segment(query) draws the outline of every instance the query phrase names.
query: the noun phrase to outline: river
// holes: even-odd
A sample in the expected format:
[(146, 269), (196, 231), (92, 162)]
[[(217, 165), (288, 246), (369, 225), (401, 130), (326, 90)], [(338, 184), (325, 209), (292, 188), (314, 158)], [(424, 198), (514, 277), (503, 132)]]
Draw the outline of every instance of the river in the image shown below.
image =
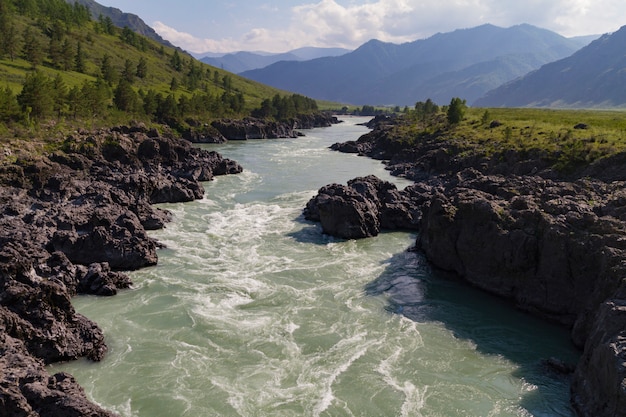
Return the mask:
[(240, 175), (221, 177), (205, 184), (206, 198), (191, 203), (162, 205), (174, 213), (174, 221), (151, 235), (168, 246), (159, 252), (159, 265), (131, 273), (135, 286), (111, 298), (84, 296), (73, 299), (76, 309), (103, 327), (110, 350), (100, 364), (82, 360), (51, 367), (51, 371), (70, 371), (94, 401), (126, 417), (205, 416), (427, 416), (432, 417), (481, 416), (575, 416), (569, 405), (569, 380), (546, 370), (540, 360), (554, 356), (574, 364), (579, 354), (570, 344), (567, 331), (525, 315), (501, 300), (482, 293), (449, 276), (431, 270), (421, 254), (405, 251), (414, 243), (415, 235), (403, 232), (385, 233), (373, 238), (350, 242), (323, 235), (319, 226), (303, 220), (301, 213), (307, 201), (324, 185), (374, 173), (403, 187), (409, 182), (389, 176), (381, 162), (328, 150), (331, 143), (359, 138), (367, 129), (356, 124), (367, 119), (348, 118), (340, 125), (306, 131), (302, 138), (240, 142), (205, 146), (239, 162), (246, 170)]

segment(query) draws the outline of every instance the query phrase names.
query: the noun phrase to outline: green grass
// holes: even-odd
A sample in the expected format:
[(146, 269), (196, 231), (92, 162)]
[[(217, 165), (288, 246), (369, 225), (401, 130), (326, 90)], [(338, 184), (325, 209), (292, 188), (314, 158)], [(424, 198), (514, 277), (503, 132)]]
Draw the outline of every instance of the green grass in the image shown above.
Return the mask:
[[(425, 123), (410, 116), (406, 117), (404, 122), (396, 126), (391, 136), (409, 146), (421, 141), (430, 140), (445, 141), (449, 147), (464, 155), (480, 154), (489, 157), (496, 157), (512, 151), (522, 155), (538, 155), (552, 162), (553, 166), (560, 171), (567, 172), (621, 152), (626, 152), (626, 110), (563, 110), (512, 108), (469, 108), (463, 121), (457, 125), (449, 126), (443, 113)], [(585, 124), (587, 129), (575, 129), (578, 124)], [(492, 121), (498, 121), (500, 126), (492, 127)]]

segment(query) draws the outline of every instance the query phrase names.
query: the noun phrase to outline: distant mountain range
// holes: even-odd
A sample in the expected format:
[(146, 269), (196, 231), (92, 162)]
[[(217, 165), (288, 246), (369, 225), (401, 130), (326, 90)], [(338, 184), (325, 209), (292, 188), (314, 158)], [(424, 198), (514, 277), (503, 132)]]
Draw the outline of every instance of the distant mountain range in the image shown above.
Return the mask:
[(375, 40), (368, 42), (352, 52), (336, 57), (325, 57), (302, 62), (290, 61), (281, 61), (260, 69), (245, 71), (241, 75), (262, 83), (315, 98), (353, 104), (394, 105), (410, 105), (430, 98), (439, 104), (447, 104), (452, 97), (462, 97), (471, 103), (491, 90), (540, 67), (545, 64), (569, 56), (587, 43), (589, 38), (567, 38), (547, 30), (524, 24), (508, 28), (487, 25), (437, 34), (429, 38), (399, 45)]
[(262, 68), (281, 61), (303, 61), (310, 60), (322, 57), (330, 57), (343, 55), (352, 51), (341, 48), (322, 48), (307, 47), (297, 49), (284, 53), (277, 54), (260, 52), (250, 52), (244, 51), (221, 55), (207, 53), (199, 55), (207, 55), (200, 59), (201, 61), (216, 67), (238, 74), (250, 70)]
[(478, 106), (501, 107), (554, 107), (595, 108), (626, 107), (626, 25), (616, 32), (601, 37), (569, 57), (545, 65), (521, 78), (488, 92), (485, 96), (474, 103)]
[(159, 35), (138, 16), (134, 14), (122, 12), (122, 11), (116, 8), (104, 6), (93, 0), (66, 0), (66, 2), (72, 4), (77, 3), (86, 6), (90, 11), (93, 19), (98, 19), (100, 15), (111, 18), (115, 26), (122, 28), (127, 27), (137, 33), (145, 36), (167, 46), (171, 47), (175, 46), (168, 41), (164, 39)]

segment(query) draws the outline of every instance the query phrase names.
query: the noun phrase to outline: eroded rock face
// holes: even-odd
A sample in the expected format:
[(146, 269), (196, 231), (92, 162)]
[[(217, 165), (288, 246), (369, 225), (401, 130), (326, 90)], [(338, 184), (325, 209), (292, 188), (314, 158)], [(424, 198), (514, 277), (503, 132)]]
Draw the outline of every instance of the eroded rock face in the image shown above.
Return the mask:
[(608, 300), (602, 304), (596, 313), (590, 328), (591, 332), (586, 342), (584, 354), (575, 372), (572, 385), (573, 403), (581, 416), (626, 416), (626, 294), (622, 291), (621, 298)]
[[(452, 175), (432, 176), (400, 191), (382, 186), (380, 180), (357, 178), (346, 186), (333, 184), (322, 188), (308, 204), (305, 213), (307, 219), (321, 222), (324, 233), (346, 238), (372, 237), (382, 228), (411, 228), (419, 231), (416, 247), (424, 252), (429, 261), (439, 268), (456, 273), (477, 287), (512, 300), (519, 308), (571, 327), (573, 343), (585, 350), (573, 376), (572, 399), (581, 416), (626, 416), (626, 223), (626, 183), (619, 181), (607, 182), (589, 179), (561, 181), (534, 176), (486, 175), (470, 167)], [(384, 213), (395, 204), (399, 204), (399, 222), (382, 221)]]
[(304, 213), (306, 219), (320, 222), (324, 233), (346, 239), (364, 238), (378, 235), (382, 228), (389, 229), (416, 229), (418, 221), (418, 212), (411, 204), (406, 194), (399, 192), (394, 184), (381, 180), (373, 175), (349, 181), (347, 185), (334, 184), (321, 188), (317, 195), (308, 202)]
[(102, 331), (96, 324), (75, 311), (70, 300), (77, 293), (110, 296), (131, 285), (129, 277), (121, 271), (136, 269), (157, 263), (157, 243), (147, 235), (146, 230), (162, 228), (170, 217), (169, 213), (153, 207), (153, 203), (189, 201), (203, 196), (204, 190), (200, 182), (212, 179), (216, 175), (242, 172), (240, 165), (215, 153), (193, 148), (189, 142), (140, 127), (120, 127), (96, 132), (77, 132), (63, 143), (63, 151), (35, 159), (19, 159), (14, 165), (3, 164), (0, 175), (0, 410), (12, 416), (108, 416), (112, 414), (89, 402), (73, 378), (62, 373), (50, 377), (43, 364), (85, 357), (97, 361), (102, 359), (107, 349)]
[(75, 416), (112, 417), (116, 415), (86, 400), (85, 393), (72, 376), (66, 373), (58, 373), (51, 376), (47, 372), (42, 361), (32, 356), (21, 340), (7, 335), (5, 332), (0, 332), (0, 368), (3, 372), (0, 382), (0, 409), (3, 416), (37, 416), (48, 417)]

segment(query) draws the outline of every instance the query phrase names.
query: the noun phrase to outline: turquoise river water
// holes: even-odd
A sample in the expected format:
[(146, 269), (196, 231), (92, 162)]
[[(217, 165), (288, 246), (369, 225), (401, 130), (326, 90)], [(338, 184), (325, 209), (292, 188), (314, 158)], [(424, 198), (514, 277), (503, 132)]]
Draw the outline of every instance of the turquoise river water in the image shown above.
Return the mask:
[(240, 142), (205, 146), (241, 163), (245, 172), (206, 183), (206, 198), (192, 203), (163, 205), (174, 213), (174, 222), (152, 235), (168, 247), (159, 252), (159, 266), (131, 273), (135, 286), (112, 298), (78, 297), (73, 301), (78, 311), (97, 322), (104, 330), (110, 350), (101, 364), (83, 360), (55, 366), (50, 370), (72, 372), (92, 400), (125, 417), (196, 416), (424, 416), (433, 417), (480, 416), (574, 416), (569, 404), (569, 381), (544, 369), (540, 360), (554, 356), (573, 363), (578, 358), (565, 330), (544, 323), (515, 310), (506, 302), (486, 295), (450, 277), (433, 272), (420, 254), (405, 251), (414, 243), (415, 235), (403, 232), (385, 233), (377, 237), (356, 241), (344, 241), (323, 235), (318, 225), (302, 220), (302, 208), (321, 186), (372, 173), (406, 187), (408, 181), (390, 177), (381, 162), (328, 150), (331, 143), (355, 139), (368, 130), (356, 124), (367, 119), (348, 117), (342, 125), (305, 131), (305, 138)]

